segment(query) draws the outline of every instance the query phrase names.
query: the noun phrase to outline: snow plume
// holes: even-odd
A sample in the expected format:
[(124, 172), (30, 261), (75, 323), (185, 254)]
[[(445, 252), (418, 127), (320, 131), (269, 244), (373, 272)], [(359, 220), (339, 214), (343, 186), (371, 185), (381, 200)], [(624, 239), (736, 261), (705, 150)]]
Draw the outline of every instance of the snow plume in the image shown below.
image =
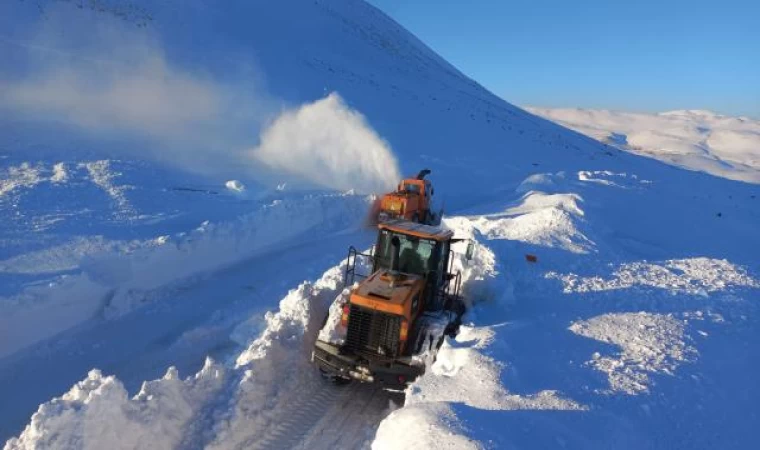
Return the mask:
[(233, 52), (200, 66), (197, 61), (176, 58), (169, 41), (165, 42), (158, 33), (130, 26), (116, 19), (98, 17), (97, 21), (68, 4), (60, 4), (46, 9), (46, 16), (25, 36), (2, 40), (3, 50), (8, 49), (10, 59), (24, 62), (13, 67), (0, 67), (0, 113), (44, 124), (62, 124), (75, 132), (103, 140), (115, 139), (124, 145), (106, 147), (131, 158), (156, 160), (207, 175), (231, 177), (243, 176), (265, 183), (288, 183), (370, 193), (391, 188), (400, 178), (396, 161), (389, 146), (368, 124), (363, 115), (348, 106), (337, 93), (304, 105), (287, 105), (262, 90), (259, 73), (251, 65), (249, 57), (241, 57)]
[(392, 188), (400, 178), (400, 172), (395, 158), (388, 144), (374, 132), (360, 113), (350, 108), (336, 92), (323, 99), (283, 113), (262, 133), (260, 145), (251, 152), (254, 159), (287, 176), (308, 181), (321, 186), (337, 189), (355, 189), (365, 193), (379, 192)]
[(279, 106), (258, 88), (257, 72), (243, 58), (229, 58), (236, 61), (231, 67), (218, 64), (203, 68), (187, 65), (173, 58), (159, 35), (146, 29), (130, 26), (117, 19), (100, 16), (94, 17), (67, 4), (50, 5), (36, 24), (3, 45), (9, 59), (24, 63), (0, 68), (0, 113), (47, 125), (63, 125), (76, 132), (102, 140), (117, 140), (125, 145), (107, 147), (123, 156), (157, 160), (204, 174), (220, 174), (239, 171), (245, 149), (255, 141), (259, 128)]

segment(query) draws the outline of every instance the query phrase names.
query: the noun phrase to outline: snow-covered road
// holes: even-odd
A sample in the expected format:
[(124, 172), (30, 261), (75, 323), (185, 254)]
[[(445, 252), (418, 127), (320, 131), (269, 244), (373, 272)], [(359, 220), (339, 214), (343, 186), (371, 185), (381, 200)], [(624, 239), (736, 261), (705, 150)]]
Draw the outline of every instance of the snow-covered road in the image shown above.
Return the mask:
[[(626, 174), (582, 171), (576, 174), (535, 174), (520, 184), (513, 195), (496, 204), (492, 198), (465, 216), (449, 216), (444, 222), (459, 236), (479, 241), (473, 262), (458, 258), (455, 266), (464, 272), (464, 294), (474, 303), (459, 338), (446, 342), (434, 367), (401, 398), (359, 383), (337, 388), (324, 381), (309, 362), (309, 353), (321, 319), (342, 288), (344, 250), (349, 244), (371, 245), (372, 230), (336, 230), (255, 257), (175, 286), (175, 290), (126, 316), (68, 331), (65, 337), (3, 361), (3, 386), (44, 385), (50, 364), (61, 364), (55, 387), (41, 389), (33, 401), (9, 388), (2, 394), (16, 405), (35, 403), (56, 394), (94, 365), (118, 376), (107, 378), (96, 372), (62, 398), (43, 405), (19, 439), (9, 441), (7, 449), (91, 446), (173, 448), (380, 448), (433, 447), (442, 439), (453, 448), (564, 443), (574, 449), (617, 442), (624, 448), (678, 443), (725, 442), (741, 448), (752, 416), (741, 421), (727, 411), (738, 397), (757, 398), (752, 382), (754, 349), (748, 344), (757, 338), (759, 271), (741, 245), (696, 244), (703, 228), (683, 229), (677, 237), (660, 230), (642, 236), (638, 222), (623, 223), (624, 207), (652, 198), (652, 193), (670, 187)], [(657, 210), (658, 219), (672, 223), (686, 213), (693, 221), (703, 210), (685, 205), (694, 194), (669, 193), (683, 208)], [(689, 420), (713, 431), (710, 420), (733, 432), (731, 436), (665, 432), (657, 423), (680, 430)], [(732, 216), (717, 223), (741, 235), (753, 211), (743, 200)], [(16, 406), (4, 409), (9, 424), (20, 415)], [(503, 434), (499, 422), (526, 432)], [(665, 254), (683, 256), (677, 259), (655, 259)], [(525, 254), (537, 255), (537, 262), (526, 261)], [(685, 410), (679, 415), (669, 414), (673, 407)], [(169, 365), (178, 366), (159, 378)], [(278, 312), (271, 308), (282, 297)], [(709, 256), (721, 253), (732, 260)]]
[[(183, 375), (198, 371), (208, 355), (222, 360), (231, 357), (240, 346), (256, 336), (263, 326), (263, 313), (293, 286), (305, 279), (314, 277), (343, 258), (349, 245), (357, 244), (368, 246), (374, 238), (371, 230), (342, 230), (332, 235), (321, 233), (315, 242), (310, 233), (295, 241), (216, 271), (176, 282), (155, 291), (150, 304), (118, 319), (91, 321), (11, 357), (0, 360), (0, 396), (7, 400), (0, 403), (0, 438), (23, 424), (40, 403), (65, 391), (95, 366), (118, 376), (129, 392), (136, 392), (144, 380), (162, 376), (168, 366), (176, 366)], [(250, 321), (235, 332), (236, 327), (245, 321)], [(50, 367), (56, 367), (54, 374), (49, 371)]]
[[(464, 75), (405, 29), (365, 1), (295, 0), (262, 1), (110, 0), (92, 2), (39, 0), (0, 2), (1, 53), (0, 88), (0, 440), (7, 450), (322, 448), (418, 449), (544, 448), (587, 449), (754, 448), (760, 415), (760, 346), (760, 187), (726, 178), (757, 181), (757, 122), (691, 111), (658, 116), (582, 113), (577, 128), (607, 142), (601, 143), (510, 105)], [(445, 342), (434, 366), (399, 399), (370, 386), (355, 384), (339, 388), (323, 382), (307, 359), (319, 324), (340, 291), (347, 246), (370, 247), (374, 232), (361, 227), (368, 208), (367, 188), (387, 185), (429, 167), (438, 200), (447, 207), (445, 225), (478, 243), (473, 261), (456, 260), (471, 307), (458, 337)], [(609, 127), (587, 122), (588, 118), (616, 119)]]

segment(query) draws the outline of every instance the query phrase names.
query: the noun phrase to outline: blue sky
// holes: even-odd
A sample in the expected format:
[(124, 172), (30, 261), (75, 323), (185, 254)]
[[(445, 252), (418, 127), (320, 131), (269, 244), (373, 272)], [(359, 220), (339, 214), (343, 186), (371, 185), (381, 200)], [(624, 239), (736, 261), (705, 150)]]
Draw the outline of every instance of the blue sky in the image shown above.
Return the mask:
[(464, 72), (497, 94), (518, 105), (600, 108), (652, 112), (679, 109), (708, 109), (727, 114), (760, 117), (760, 0), (691, 1), (677, 0), (575, 0), (370, 0)]

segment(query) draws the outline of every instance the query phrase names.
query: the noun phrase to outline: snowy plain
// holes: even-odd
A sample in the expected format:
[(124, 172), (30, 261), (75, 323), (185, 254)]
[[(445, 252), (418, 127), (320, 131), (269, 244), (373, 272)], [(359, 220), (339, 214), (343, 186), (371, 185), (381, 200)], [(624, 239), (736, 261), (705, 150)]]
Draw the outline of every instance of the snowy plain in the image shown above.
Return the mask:
[[(74, 1), (38, 1), (0, 5), (0, 24), (8, 33), (0, 43), (11, 64), (0, 67), (0, 231), (0, 434), (6, 449), (113, 448), (753, 448), (760, 392), (757, 382), (760, 286), (759, 185), (724, 178), (745, 179), (755, 163), (754, 152), (736, 152), (734, 163), (720, 173), (659, 156), (664, 162), (627, 153), (566, 129), (503, 102), (453, 68), (389, 18), (363, 1), (313, 1), (245, 2), (104, 0), (96, 7)], [(341, 388), (325, 384), (308, 362), (309, 348), (331, 303), (342, 291), (342, 267), (348, 246), (370, 247), (374, 233), (363, 225), (371, 193), (427, 166), (448, 213), (444, 225), (479, 242), (472, 262), (458, 260), (471, 308), (459, 337), (447, 341), (431, 370), (400, 397), (358, 383)]]
[(697, 170), (732, 179), (760, 184), (760, 121), (749, 117), (731, 117), (704, 110), (682, 110), (665, 112), (657, 114), (633, 113), (604, 110), (574, 109), (556, 109), (528, 107), (529, 111), (617, 148), (650, 157), (692, 170)]

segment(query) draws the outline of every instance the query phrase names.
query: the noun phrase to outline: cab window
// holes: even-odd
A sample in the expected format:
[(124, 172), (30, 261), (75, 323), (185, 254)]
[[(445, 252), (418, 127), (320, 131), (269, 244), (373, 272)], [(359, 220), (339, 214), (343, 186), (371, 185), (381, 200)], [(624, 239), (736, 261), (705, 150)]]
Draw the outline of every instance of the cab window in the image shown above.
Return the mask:
[(408, 192), (419, 194), (420, 192), (420, 186), (416, 184), (405, 184), (404, 186), (404, 190)]
[(436, 252), (436, 241), (424, 239), (393, 233), (385, 230), (381, 233), (377, 251), (377, 263), (379, 268), (390, 269), (392, 250), (391, 240), (394, 236), (398, 237), (400, 242), (399, 265), (399, 271), (406, 273), (424, 276), (430, 271), (436, 269), (435, 265), (438, 259)]

